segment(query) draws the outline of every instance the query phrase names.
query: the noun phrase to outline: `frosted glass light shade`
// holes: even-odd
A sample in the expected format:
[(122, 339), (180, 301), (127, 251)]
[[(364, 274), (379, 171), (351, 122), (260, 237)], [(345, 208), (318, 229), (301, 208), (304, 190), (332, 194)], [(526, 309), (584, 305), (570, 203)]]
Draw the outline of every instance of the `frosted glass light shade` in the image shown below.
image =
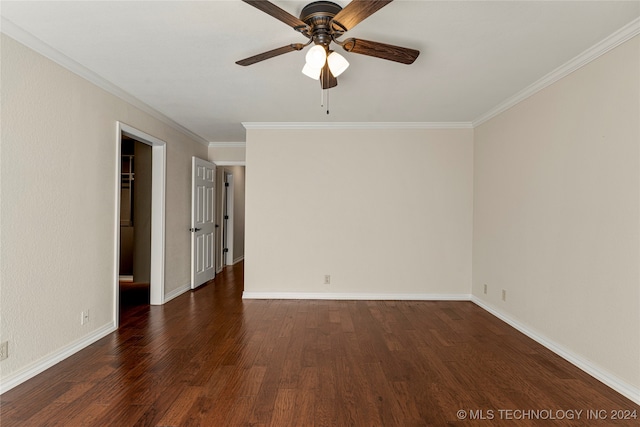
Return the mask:
[(308, 51), (305, 58), (306, 60), (306, 64), (312, 67), (321, 69), (324, 65), (327, 59), (326, 52), (324, 47), (320, 45), (315, 45)]
[(341, 55), (336, 52), (331, 52), (327, 59), (329, 68), (334, 77), (337, 77), (345, 71), (349, 66), (348, 61)]
[(322, 67), (318, 68), (313, 67), (307, 63), (306, 63), (302, 69), (302, 73), (311, 78), (317, 80), (320, 78)]

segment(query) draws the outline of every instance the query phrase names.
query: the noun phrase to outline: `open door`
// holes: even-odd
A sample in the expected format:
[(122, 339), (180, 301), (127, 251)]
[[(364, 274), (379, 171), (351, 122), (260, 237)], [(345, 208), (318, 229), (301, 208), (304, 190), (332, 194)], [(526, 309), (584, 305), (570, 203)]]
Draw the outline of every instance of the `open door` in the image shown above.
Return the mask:
[(192, 162), (192, 205), (191, 238), (191, 288), (194, 289), (215, 277), (215, 164), (193, 157)]

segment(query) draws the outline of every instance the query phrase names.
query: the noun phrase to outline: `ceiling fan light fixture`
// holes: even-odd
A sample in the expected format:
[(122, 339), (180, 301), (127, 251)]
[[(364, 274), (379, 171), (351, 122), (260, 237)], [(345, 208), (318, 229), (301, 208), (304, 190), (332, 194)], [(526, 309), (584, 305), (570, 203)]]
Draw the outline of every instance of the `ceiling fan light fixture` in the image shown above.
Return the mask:
[(307, 66), (308, 65), (311, 67), (320, 69), (324, 66), (327, 59), (327, 55), (324, 46), (320, 45), (316, 45), (310, 48), (305, 57)]
[(331, 52), (327, 58), (329, 68), (334, 77), (338, 77), (340, 75), (349, 67), (349, 63), (343, 56), (336, 52)]
[(323, 67), (317, 68), (312, 66), (308, 63), (306, 63), (302, 69), (302, 73), (311, 78), (315, 80), (319, 80), (321, 74), (322, 68)]

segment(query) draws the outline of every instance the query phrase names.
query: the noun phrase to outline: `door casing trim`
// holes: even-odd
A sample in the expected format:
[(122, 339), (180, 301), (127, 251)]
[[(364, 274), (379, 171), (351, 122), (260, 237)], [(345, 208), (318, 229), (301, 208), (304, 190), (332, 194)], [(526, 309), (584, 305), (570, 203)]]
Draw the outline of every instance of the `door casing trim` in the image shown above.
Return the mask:
[(150, 288), (150, 304), (155, 305), (161, 305), (165, 303), (165, 280), (164, 276), (165, 268), (165, 237), (166, 181), (166, 142), (122, 122), (117, 121), (116, 155), (115, 216), (114, 272), (114, 316), (116, 327), (118, 326), (119, 316), (119, 281), (120, 209), (121, 141), (122, 133), (152, 147), (152, 180), (151, 221), (151, 255)]

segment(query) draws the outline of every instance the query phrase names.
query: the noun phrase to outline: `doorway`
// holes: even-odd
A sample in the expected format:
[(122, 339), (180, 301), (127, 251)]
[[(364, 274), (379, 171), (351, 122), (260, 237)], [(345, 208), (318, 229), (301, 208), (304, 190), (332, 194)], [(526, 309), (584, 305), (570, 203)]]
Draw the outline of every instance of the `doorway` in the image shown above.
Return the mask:
[(244, 233), (245, 211), (245, 162), (221, 161), (213, 160), (217, 166), (217, 178), (218, 182), (217, 191), (217, 222), (221, 226), (217, 228), (216, 239), (216, 270), (219, 274), (226, 267), (236, 264), (244, 259)]
[(233, 176), (231, 173), (224, 171), (224, 198), (223, 221), (223, 241), (222, 245), (223, 257), (223, 265), (233, 265), (234, 243), (234, 197)]
[[(122, 123), (117, 122), (117, 184), (115, 262), (114, 316), (117, 327), (120, 321), (121, 289), (121, 276), (123, 276), (123, 291), (132, 294), (132, 298), (141, 300), (148, 304), (159, 305), (164, 303), (164, 251), (166, 143), (150, 135)], [(121, 251), (132, 250), (134, 254), (129, 265), (126, 260), (121, 261)], [(133, 249), (127, 247), (128, 240), (133, 240)], [(132, 230), (125, 230), (126, 223), (131, 225)], [(130, 144), (134, 146), (132, 155)], [(136, 192), (136, 188), (144, 190)]]
[(121, 179), (120, 202), (120, 253), (119, 268), (120, 316), (136, 307), (150, 305), (150, 269), (151, 231), (152, 147), (125, 134), (121, 134)]

